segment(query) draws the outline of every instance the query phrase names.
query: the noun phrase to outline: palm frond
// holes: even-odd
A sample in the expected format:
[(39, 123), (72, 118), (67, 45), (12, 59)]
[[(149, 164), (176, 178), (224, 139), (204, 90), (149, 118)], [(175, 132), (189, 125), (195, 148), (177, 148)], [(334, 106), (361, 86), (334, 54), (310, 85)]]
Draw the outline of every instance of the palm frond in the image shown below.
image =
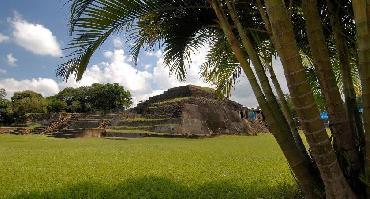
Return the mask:
[(211, 43), (211, 47), (206, 58), (206, 62), (202, 65), (201, 69), (201, 73), (204, 80), (209, 83), (216, 85), (216, 91), (219, 95), (229, 97), (231, 94), (232, 89), (236, 83), (241, 74), (241, 68), (239, 63), (233, 53), (230, 46), (227, 41), (225, 37), (224, 38), (220, 33), (215, 41)]
[[(71, 74), (75, 74), (78, 81), (82, 76), (92, 55), (107, 39), (112, 34), (121, 32), (132, 33), (127, 39), (135, 42), (130, 52), (134, 58), (135, 64), (140, 51), (144, 47), (150, 47), (162, 41), (166, 44), (165, 53), (165, 63), (169, 65), (172, 71), (182, 75), (178, 75), (179, 79), (184, 79), (185, 67), (185, 62), (188, 58), (188, 52), (194, 48), (189, 46), (196, 44), (195, 39), (199, 39), (199, 30), (203, 27), (202, 24), (207, 17), (202, 17), (202, 14), (207, 13), (207, 1), (177, 1), (155, 0), (69, 0), (71, 7), (70, 30), (74, 38), (65, 50), (71, 51), (66, 62), (58, 66), (57, 75), (67, 79)], [(159, 16), (158, 20), (148, 20), (155, 26), (142, 26), (141, 22), (149, 16)], [(183, 29), (191, 22), (196, 17), (197, 26), (190, 26), (189, 30), (185, 31)], [(153, 31), (160, 24), (161, 31)], [(186, 24), (177, 24), (187, 18)], [(148, 34), (149, 29), (152, 31)], [(136, 34), (138, 30), (140, 34)]]

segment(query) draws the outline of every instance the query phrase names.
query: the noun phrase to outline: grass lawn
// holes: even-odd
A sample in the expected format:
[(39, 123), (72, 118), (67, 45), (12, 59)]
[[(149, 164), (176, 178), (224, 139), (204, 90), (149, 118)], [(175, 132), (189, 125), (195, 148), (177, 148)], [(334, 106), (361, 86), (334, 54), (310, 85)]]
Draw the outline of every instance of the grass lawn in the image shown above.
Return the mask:
[(300, 196), (295, 182), (284, 158), (272, 136), (267, 134), (252, 137), (240, 136), (227, 136), (203, 139), (150, 138), (121, 140), (89, 139), (59, 139), (40, 136), (22, 136), (0, 135), (0, 197), (7, 198), (292, 198)]

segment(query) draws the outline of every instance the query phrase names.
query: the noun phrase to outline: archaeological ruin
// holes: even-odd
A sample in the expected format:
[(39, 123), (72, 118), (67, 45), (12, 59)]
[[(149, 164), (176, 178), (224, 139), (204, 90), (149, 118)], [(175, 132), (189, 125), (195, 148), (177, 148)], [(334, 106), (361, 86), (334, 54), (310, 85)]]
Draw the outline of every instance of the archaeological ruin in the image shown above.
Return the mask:
[(41, 124), (38, 127), (31, 130), (25, 130), (28, 128), (0, 128), (0, 133), (6, 131), (19, 134), (36, 133), (44, 134), (56, 137), (91, 137), (122, 138), (155, 136), (172, 137), (203, 137), (228, 134), (247, 135), (255, 135), (258, 133), (267, 132), (266, 126), (261, 112), (257, 109), (249, 109), (235, 102), (225, 98), (218, 97), (213, 89), (190, 85), (172, 88), (159, 95), (151, 97), (147, 100), (138, 104), (136, 107), (120, 113), (106, 114), (92, 114), (62, 113), (46, 116), (33, 116), (28, 122)]

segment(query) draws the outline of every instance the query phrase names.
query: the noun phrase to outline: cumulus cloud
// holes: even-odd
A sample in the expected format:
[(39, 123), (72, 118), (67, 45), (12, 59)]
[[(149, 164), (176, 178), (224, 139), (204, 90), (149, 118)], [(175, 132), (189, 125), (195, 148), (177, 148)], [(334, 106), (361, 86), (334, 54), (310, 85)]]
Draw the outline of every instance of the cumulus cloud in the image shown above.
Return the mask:
[(181, 82), (176, 78), (175, 74), (170, 75), (169, 67), (168, 69), (163, 62), (163, 57), (160, 58), (157, 63), (153, 70), (153, 84), (154, 84), (158, 87), (163, 89), (167, 89), (172, 87), (190, 84), (192, 84), (200, 86), (206, 86), (211, 87), (211, 85), (206, 83), (201, 79), (200, 72), (200, 68), (202, 63), (204, 62), (206, 54), (206, 51), (200, 51), (196, 54), (191, 54), (192, 62), (187, 70), (186, 80), (182, 82)]
[(123, 47), (123, 41), (119, 38), (117, 37), (113, 39), (113, 46), (117, 49), (119, 49)]
[(116, 49), (113, 51), (107, 51), (102, 54), (108, 59), (107, 62), (103, 62), (92, 66), (87, 69), (82, 79), (78, 82), (70, 78), (66, 83), (61, 83), (61, 87), (65, 87), (70, 86), (74, 87), (91, 85), (93, 83), (118, 83), (122, 85), (127, 89), (131, 91), (134, 97), (135, 102), (142, 100), (142, 96), (152, 92), (152, 88), (151, 84), (152, 74), (146, 71), (142, 71), (130, 64), (130, 58), (125, 54), (123, 49)]
[(17, 59), (12, 55), (14, 54), (10, 53), (6, 55), (7, 59), (7, 63), (11, 66), (15, 66), (17, 61)]
[(1, 69), (0, 67), (0, 75), (6, 74), (8, 72), (4, 69)]
[(57, 82), (55, 80), (47, 78), (33, 78), (29, 80), (28, 79), (24, 80), (17, 80), (13, 78), (5, 78), (7, 79), (0, 80), (0, 88), (4, 88), (7, 92), (7, 96), (9, 97), (13, 96), (14, 92), (22, 91), (27, 90), (32, 90), (36, 92), (40, 93), (44, 96), (50, 96), (55, 94), (59, 92), (59, 86)]
[(279, 82), (281, 86), (284, 93), (289, 93), (288, 86), (287, 88), (287, 83), (285, 78), (284, 71), (282, 64), (279, 58), (277, 58), (272, 61), (273, 65), (274, 71)]
[[(71, 87), (88, 86), (94, 83), (118, 83), (131, 91), (134, 100), (134, 104), (147, 99), (151, 96), (157, 95), (172, 87), (190, 84), (211, 87), (213, 86), (204, 82), (200, 76), (200, 72), (201, 64), (206, 60), (207, 47), (191, 54), (192, 61), (187, 71), (187, 76), (186, 81), (182, 82), (178, 81), (175, 75), (170, 75), (170, 70), (163, 64), (163, 53), (157, 50), (152, 56), (158, 56), (159, 58), (152, 68), (150, 65), (143, 66), (144, 70), (141, 70), (132, 64), (129, 56), (125, 54), (122, 46), (115, 45), (114, 51), (104, 51), (103, 55), (105, 59), (103, 62), (88, 67), (82, 79), (78, 83), (74, 79), (70, 79), (66, 82), (56, 82), (55, 80), (46, 78), (36, 78), (28, 80), (16, 80), (11, 78), (0, 80), (0, 88), (4, 88), (9, 92), (7, 96), (11, 96), (16, 91), (31, 89), (41, 93), (46, 96), (55, 94), (65, 87)], [(236, 101), (244, 105), (253, 107), (257, 106), (257, 102), (247, 79), (243, 74), (239, 80), (232, 93), (231, 99)], [(284, 91), (287, 91), (286, 83), (283, 74), (283, 70), (279, 60), (274, 60), (275, 71)], [(149, 72), (149, 68), (154, 69)]]
[(231, 95), (230, 99), (238, 102), (239, 103), (249, 107), (254, 107), (258, 106), (258, 104), (252, 89), (248, 81), (246, 76), (243, 73), (239, 79), (231, 93)]
[(2, 43), (8, 41), (10, 38), (7, 36), (1, 33), (0, 34), (0, 43)]
[(107, 51), (103, 52), (103, 56), (107, 59), (106, 61), (92, 66), (87, 69), (82, 79), (78, 83), (73, 79), (68, 80), (66, 83), (60, 83), (60, 87), (62, 88), (70, 86), (72, 87), (85, 86), (91, 85), (93, 83), (118, 83), (131, 91), (133, 98), (135, 104), (152, 96), (162, 93), (163, 91), (175, 86), (193, 84), (203, 86), (210, 86), (202, 81), (199, 74), (201, 64), (202, 64), (205, 58), (205, 51), (192, 55), (193, 60), (189, 69), (186, 81), (180, 83), (173, 74), (171, 76), (169, 70), (163, 63), (162, 51), (156, 51), (154, 56), (161, 56), (153, 68), (153, 72), (145, 71), (150, 67), (149, 65), (142, 67), (146, 70), (140, 70), (136, 67), (132, 65), (130, 56), (126, 55), (123, 49), (118, 47), (118, 45), (114, 45), (115, 47), (114, 51)]
[[(259, 106), (258, 105), (258, 104), (252, 89), (248, 81), (246, 76), (243, 73), (239, 79), (232, 92), (231, 99), (236, 101), (246, 106), (253, 107)], [(284, 74), (283, 66), (282, 65), (279, 58), (277, 58), (273, 60), (273, 66), (275, 74), (277, 78), (284, 93), (289, 93), (289, 92)], [(275, 90), (273, 85), (271, 81), (270, 84), (272, 87), (274, 92)], [(270, 77), (269, 73), (267, 76)]]
[(54, 57), (58, 57), (62, 56), (62, 51), (58, 42), (56, 38), (50, 30), (41, 24), (37, 24), (31, 23), (21, 18), (20, 16), (16, 15), (13, 19), (9, 20), (13, 29), (13, 33), (12, 33), (15, 43), (27, 50), (35, 54), (42, 55), (49, 55)]
[(147, 51), (145, 54), (148, 56), (154, 56), (158, 58), (161, 58), (162, 56), (162, 51), (160, 50), (156, 50), (158, 51)]

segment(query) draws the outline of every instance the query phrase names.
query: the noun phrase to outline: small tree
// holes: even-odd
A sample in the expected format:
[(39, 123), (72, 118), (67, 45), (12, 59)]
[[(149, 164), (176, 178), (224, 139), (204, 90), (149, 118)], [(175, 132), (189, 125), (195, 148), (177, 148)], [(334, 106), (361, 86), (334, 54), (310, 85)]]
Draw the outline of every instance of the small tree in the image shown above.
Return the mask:
[(4, 124), (8, 124), (13, 122), (14, 120), (12, 108), (11, 103), (9, 100), (5, 99), (6, 93), (5, 89), (1, 88), (0, 91), (0, 123)]
[(18, 92), (14, 93), (13, 97), (11, 99), (13, 110), (16, 115), (20, 117), (25, 115), (27, 113), (46, 113), (47, 109), (47, 104), (45, 98), (40, 94), (33, 91), (31, 91), (27, 90), (27, 91)]
[(109, 84), (102, 84), (94, 83), (88, 90), (88, 100), (91, 104), (93, 110), (98, 110), (106, 112), (111, 111), (116, 111), (123, 110), (127, 108), (132, 105), (132, 101), (131, 94), (130, 92), (125, 90), (124, 87), (116, 83), (112, 84), (108, 83)]
[(6, 95), (6, 90), (4, 88), (0, 88), (0, 99), (4, 99), (5, 98), (7, 94)]
[(66, 102), (56, 98), (57, 97), (51, 96), (53, 97), (49, 97), (45, 100), (47, 100), (47, 111), (50, 112), (61, 112), (66, 110), (67, 108), (67, 104)]

